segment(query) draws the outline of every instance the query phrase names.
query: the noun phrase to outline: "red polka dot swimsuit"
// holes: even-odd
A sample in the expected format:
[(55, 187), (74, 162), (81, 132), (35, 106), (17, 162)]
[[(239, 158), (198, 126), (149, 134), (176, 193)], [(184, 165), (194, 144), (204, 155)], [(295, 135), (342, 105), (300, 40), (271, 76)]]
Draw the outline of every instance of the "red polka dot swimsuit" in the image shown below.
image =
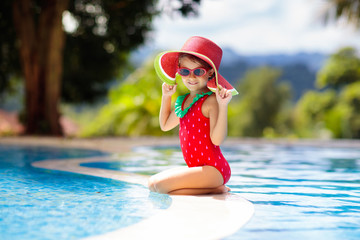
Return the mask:
[(177, 98), (175, 105), (175, 111), (178, 117), (180, 117), (180, 122), (179, 135), (181, 147), (185, 161), (189, 167), (195, 167), (207, 165), (215, 167), (222, 174), (224, 181), (223, 185), (229, 181), (231, 174), (230, 166), (224, 157), (219, 146), (215, 146), (212, 142), (210, 136), (210, 119), (203, 115), (201, 109), (203, 103), (212, 92), (210, 92), (203, 94), (199, 94), (194, 99), (193, 103), (185, 110), (183, 108), (184, 103), (188, 96), (188, 94)]

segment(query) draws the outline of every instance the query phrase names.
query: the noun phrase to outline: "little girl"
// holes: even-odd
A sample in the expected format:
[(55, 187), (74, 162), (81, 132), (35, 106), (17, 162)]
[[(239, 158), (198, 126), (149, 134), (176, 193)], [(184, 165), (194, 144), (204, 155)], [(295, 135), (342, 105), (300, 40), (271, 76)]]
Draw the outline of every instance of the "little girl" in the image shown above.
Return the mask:
[[(222, 55), (222, 49), (208, 39), (200, 37), (191, 37), (184, 45), (180, 51), (172, 51), (159, 54), (155, 61), (155, 68), (160, 78), (165, 81), (162, 87), (162, 100), (159, 120), (162, 131), (168, 131), (180, 124), (179, 131), (180, 144), (187, 167), (180, 167), (164, 171), (153, 176), (149, 180), (149, 189), (154, 192), (183, 195), (212, 194), (224, 193), (230, 191), (225, 185), (230, 178), (231, 174), (230, 166), (222, 154), (219, 146), (224, 140), (227, 135), (227, 107), (233, 95), (237, 94), (236, 90), (218, 73)], [(171, 97), (176, 91), (175, 80), (178, 73), (184, 84), (191, 93), (178, 97), (175, 103), (175, 109), (171, 110)], [(224, 86), (233, 89), (228, 90)], [(210, 91), (209, 88), (215, 92)]]

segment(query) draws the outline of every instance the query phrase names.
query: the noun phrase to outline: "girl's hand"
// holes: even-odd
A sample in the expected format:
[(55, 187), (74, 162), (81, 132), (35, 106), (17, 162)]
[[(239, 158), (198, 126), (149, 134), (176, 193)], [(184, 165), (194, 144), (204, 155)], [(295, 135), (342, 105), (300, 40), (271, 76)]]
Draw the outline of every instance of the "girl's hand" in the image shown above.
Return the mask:
[[(216, 91), (216, 98), (219, 105), (227, 106), (230, 101), (231, 101), (232, 97), (231, 91), (226, 89), (219, 86)], [(220, 89), (221, 87), (221, 91)]]
[(177, 87), (176, 83), (175, 85), (170, 85), (166, 83), (163, 83), (162, 88), (162, 94), (165, 96), (172, 96), (176, 91), (176, 87)]

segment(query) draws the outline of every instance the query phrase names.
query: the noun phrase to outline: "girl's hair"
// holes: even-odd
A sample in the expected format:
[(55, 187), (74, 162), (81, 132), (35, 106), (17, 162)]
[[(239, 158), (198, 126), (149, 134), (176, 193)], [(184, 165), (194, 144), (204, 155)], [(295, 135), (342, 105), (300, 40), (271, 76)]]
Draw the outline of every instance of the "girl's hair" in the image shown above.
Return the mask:
[(180, 61), (184, 58), (187, 58), (195, 62), (200, 64), (200, 65), (206, 69), (211, 69), (212, 67), (205, 61), (191, 54), (185, 53), (180, 53), (179, 56), (178, 60), (179, 62), (178, 64), (180, 65)]
[[(183, 58), (187, 58), (194, 62), (198, 63), (199, 64), (203, 67), (208, 70), (212, 69), (211, 65), (205, 61), (191, 54), (185, 53), (181, 53), (179, 54), (178, 63), (178, 64), (180, 68), (180, 63)], [(209, 80), (213, 78), (215, 75), (215, 71), (214, 73), (209, 79)]]

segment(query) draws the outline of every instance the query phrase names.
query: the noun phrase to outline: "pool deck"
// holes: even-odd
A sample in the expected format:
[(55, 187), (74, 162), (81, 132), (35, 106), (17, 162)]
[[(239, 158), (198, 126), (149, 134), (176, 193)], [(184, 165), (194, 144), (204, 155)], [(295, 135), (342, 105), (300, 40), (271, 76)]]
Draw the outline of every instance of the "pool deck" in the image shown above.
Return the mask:
[[(77, 138), (67, 138), (45, 137), (0, 137), (0, 144), (32, 145), (39, 145), (43, 146), (81, 148), (104, 151), (111, 153), (120, 153), (132, 151), (132, 148), (139, 146), (173, 145), (179, 144), (178, 137), (151, 137), (125, 138), (118, 137), (110, 138), (93, 138), (89, 139)], [(271, 144), (289, 146), (307, 146), (344, 148), (342, 147), (356, 148), (360, 148), (360, 140), (349, 140), (351, 139), (341, 140), (301, 139), (268, 139), (246, 138), (228, 138), (224, 144), (229, 146), (233, 145), (250, 144), (260, 145)]]
[[(254, 207), (252, 203), (237, 194), (228, 193), (219, 195), (187, 196), (171, 196), (172, 202), (168, 209), (162, 210), (157, 214), (134, 225), (101, 235), (86, 238), (90, 240), (115, 239), (147, 239), (155, 237), (158, 239), (221, 239), (234, 233), (248, 222), (254, 212)], [(158, 138), (152, 137), (130, 138), (107, 138), (85, 139), (52, 138), (44, 137), (6, 137), (0, 139), (0, 144), (45, 146), (73, 148), (81, 148), (121, 154), (130, 153), (134, 147), (145, 146), (168, 145), (178, 145), (179, 141), (176, 137), (172, 138)], [(72, 172), (106, 178), (114, 179), (138, 184), (147, 185), (148, 176), (111, 170), (90, 168), (80, 166), (80, 164), (86, 162), (112, 161), (115, 160), (111, 156), (89, 158), (45, 161), (37, 162), (33, 164), (34, 167)], [(288, 140), (284, 139), (278, 140), (250, 139), (227, 139), (224, 145), (226, 146), (246, 144), (254, 144), (258, 145), (271, 144), (289, 146), (294, 145), (324, 147), (339, 147), (360, 148), (360, 140)]]

